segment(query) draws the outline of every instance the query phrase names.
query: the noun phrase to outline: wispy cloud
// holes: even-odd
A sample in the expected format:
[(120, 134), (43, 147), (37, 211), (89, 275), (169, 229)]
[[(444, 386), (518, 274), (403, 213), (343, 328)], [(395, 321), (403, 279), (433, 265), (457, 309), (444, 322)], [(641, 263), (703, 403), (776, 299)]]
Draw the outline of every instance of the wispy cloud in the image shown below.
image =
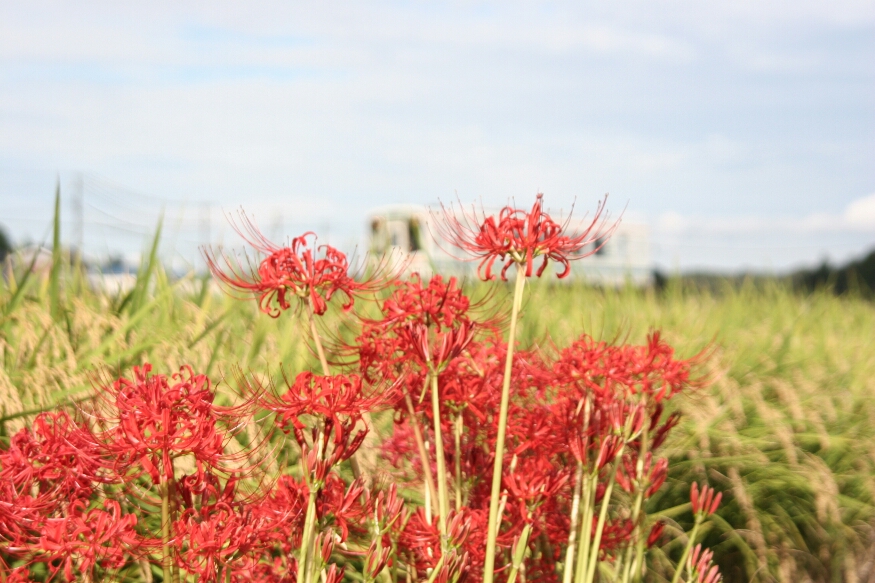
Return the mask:
[(740, 216), (703, 216), (687, 215), (672, 211), (660, 214), (655, 225), (658, 232), (667, 235), (685, 235), (709, 233), (723, 235), (793, 234), (797, 235), (837, 233), (851, 231), (866, 234), (871, 234), (875, 243), (875, 193), (853, 200), (841, 214), (819, 213), (811, 213), (800, 216), (787, 215), (769, 216), (744, 215)]

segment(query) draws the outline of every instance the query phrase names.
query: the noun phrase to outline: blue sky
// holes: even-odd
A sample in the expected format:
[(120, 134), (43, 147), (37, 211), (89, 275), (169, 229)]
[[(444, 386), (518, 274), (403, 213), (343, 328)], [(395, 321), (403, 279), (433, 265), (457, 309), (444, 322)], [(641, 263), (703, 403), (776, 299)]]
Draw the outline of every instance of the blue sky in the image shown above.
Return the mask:
[[(391, 2), (131, 3), (0, 2), (0, 222), (16, 240), (41, 239), (48, 223), (54, 181), (59, 174), (64, 193), (76, 192), (78, 173), (83, 173), (85, 251), (134, 253), (163, 210), (168, 234), (165, 251), (193, 262), (197, 242), (226, 238), (223, 213), (243, 206), (271, 233), (292, 235), (313, 228), (344, 244), (361, 238), (368, 208), (395, 202), (430, 204), (456, 198), (498, 206), (511, 197), (526, 205), (538, 189), (553, 208), (590, 207), (607, 191), (613, 208), (650, 225), (655, 261), (664, 269), (782, 270), (827, 258), (841, 262), (875, 245), (875, 2), (750, 1), (544, 2)], [(68, 219), (64, 236), (75, 238), (76, 224)], [(66, 218), (75, 216), (67, 196)]]

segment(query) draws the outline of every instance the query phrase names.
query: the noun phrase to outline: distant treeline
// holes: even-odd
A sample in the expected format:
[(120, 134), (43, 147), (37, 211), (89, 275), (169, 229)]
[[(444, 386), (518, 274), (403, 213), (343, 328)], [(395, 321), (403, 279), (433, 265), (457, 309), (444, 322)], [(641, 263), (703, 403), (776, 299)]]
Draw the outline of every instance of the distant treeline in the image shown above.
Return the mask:
[(852, 293), (856, 292), (871, 297), (875, 291), (875, 248), (868, 255), (861, 259), (852, 261), (843, 266), (834, 267), (825, 261), (817, 268), (797, 271), (789, 276), (794, 288), (804, 291), (813, 291), (819, 289), (829, 289), (838, 294)]
[(875, 299), (875, 248), (864, 257), (839, 266), (832, 266), (827, 260), (815, 268), (798, 270), (785, 275), (765, 275), (757, 273), (726, 274), (703, 272), (684, 273), (673, 277), (659, 271), (654, 272), (654, 285), (659, 291), (674, 285), (679, 285), (683, 288), (717, 293), (745, 286), (752, 286), (756, 288), (778, 284), (788, 286), (800, 293), (809, 293), (819, 290), (827, 290), (839, 295), (851, 293)]

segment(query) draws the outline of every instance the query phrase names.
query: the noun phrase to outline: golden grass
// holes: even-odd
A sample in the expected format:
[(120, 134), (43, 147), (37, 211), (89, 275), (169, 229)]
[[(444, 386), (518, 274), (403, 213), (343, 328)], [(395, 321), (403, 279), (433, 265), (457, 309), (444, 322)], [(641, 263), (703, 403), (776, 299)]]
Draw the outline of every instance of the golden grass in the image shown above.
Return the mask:
[[(728, 288), (717, 293), (685, 290), (675, 286), (660, 294), (647, 290), (604, 290), (537, 282), (529, 287), (520, 330), (524, 343), (550, 350), (553, 343), (561, 346), (584, 332), (599, 338), (642, 343), (650, 330), (659, 329), (682, 356), (691, 356), (709, 347), (712, 355), (702, 372), (712, 377), (712, 385), (675, 403), (685, 415), (667, 447), (673, 460), (670, 480), (650, 506), (681, 526), (690, 519), (684, 506), (690, 481), (706, 479), (727, 497), (719, 518), (707, 536), (728, 581), (875, 581), (872, 529), (875, 516), (875, 350), (871, 346), (875, 320), (875, 306), (863, 300), (818, 294), (802, 298), (779, 286)], [(113, 297), (91, 291), (73, 272), (61, 278), (56, 296), (48, 276), (12, 279), (0, 291), (0, 402), (3, 434), (8, 435), (26, 421), (28, 412), (86, 396), (94, 372), (105, 366), (114, 374), (146, 360), (165, 373), (187, 363), (216, 380), (233, 379), (233, 366), (272, 378), (316, 364), (308, 350), (303, 322), (289, 316), (274, 320), (258, 313), (254, 304), (231, 300), (196, 280), (171, 283), (153, 265), (149, 284), (131, 296)], [(494, 299), (500, 302), (507, 290), (499, 289)]]

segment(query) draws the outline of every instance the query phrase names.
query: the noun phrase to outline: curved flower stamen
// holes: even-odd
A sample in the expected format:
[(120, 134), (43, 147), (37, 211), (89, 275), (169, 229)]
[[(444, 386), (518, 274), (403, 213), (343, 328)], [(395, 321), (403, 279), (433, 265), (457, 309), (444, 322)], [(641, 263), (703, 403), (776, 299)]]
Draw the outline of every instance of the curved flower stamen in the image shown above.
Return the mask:
[(351, 310), (355, 295), (379, 290), (395, 277), (382, 276), (380, 271), (361, 281), (357, 280), (350, 275), (350, 266), (347, 256), (337, 249), (328, 245), (317, 245), (317, 235), (311, 231), (291, 239), (289, 246), (279, 246), (269, 241), (246, 216), (241, 213), (243, 228), (234, 228), (256, 251), (267, 256), (255, 267), (250, 264), (246, 269), (240, 263), (225, 255), (220, 256), (210, 249), (204, 249), (203, 253), (211, 272), (228, 288), (245, 296), (257, 297), (261, 311), (275, 318), (292, 307), (295, 298), (311, 305), (314, 314), (321, 315), (326, 312), (328, 303), (336, 293), (344, 296), (343, 310)]
[(543, 209), (543, 194), (538, 193), (535, 202), (529, 212), (506, 205), (497, 215), (486, 216), (484, 212), (475, 210), (456, 212), (454, 208), (441, 205), (441, 214), (434, 214), (438, 224), (438, 233), (449, 243), (471, 255), (474, 260), (479, 260), (478, 275), (485, 280), (495, 279), (492, 271), (496, 262), (504, 263), (500, 273), (501, 278), (506, 281), (508, 268), (514, 264), (525, 266), (525, 274), (528, 278), (533, 274), (535, 260), (542, 257), (542, 261), (535, 274), (540, 278), (550, 260), (561, 264), (563, 268), (556, 276), (561, 279), (570, 274), (570, 261), (581, 259), (599, 251), (619, 223), (607, 224), (605, 206), (607, 195), (599, 204), (591, 222), (578, 231), (572, 233), (570, 219), (561, 224), (554, 221)]

